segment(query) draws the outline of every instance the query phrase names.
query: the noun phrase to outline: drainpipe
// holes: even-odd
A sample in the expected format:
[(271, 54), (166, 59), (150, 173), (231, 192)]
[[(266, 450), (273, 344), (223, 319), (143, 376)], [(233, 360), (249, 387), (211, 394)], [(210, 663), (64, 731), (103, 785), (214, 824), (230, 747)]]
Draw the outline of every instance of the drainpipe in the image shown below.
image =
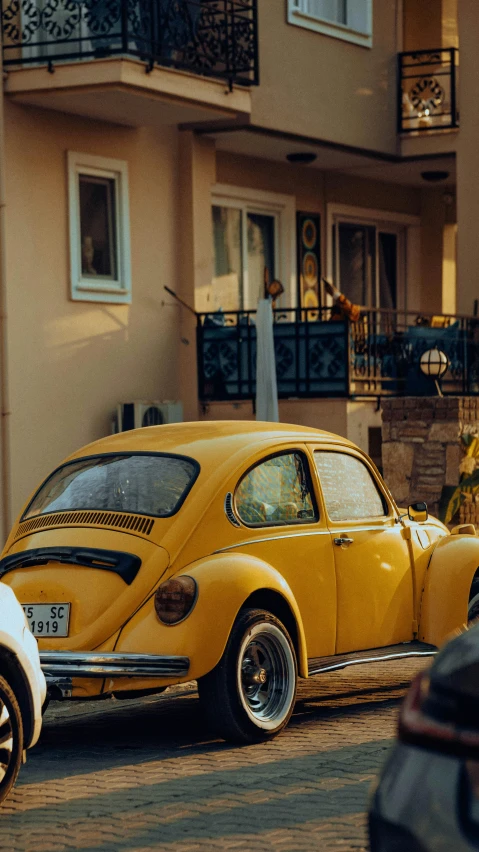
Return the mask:
[(10, 411), (9, 407), (7, 351), (6, 246), (5, 156), (4, 119), (4, 85), (2, 31), (0, 26), (0, 176), (0, 445), (1, 485), (1, 525), (2, 547), (10, 531), (11, 523), (10, 500), (10, 484), (11, 480), (10, 461), (9, 421)]

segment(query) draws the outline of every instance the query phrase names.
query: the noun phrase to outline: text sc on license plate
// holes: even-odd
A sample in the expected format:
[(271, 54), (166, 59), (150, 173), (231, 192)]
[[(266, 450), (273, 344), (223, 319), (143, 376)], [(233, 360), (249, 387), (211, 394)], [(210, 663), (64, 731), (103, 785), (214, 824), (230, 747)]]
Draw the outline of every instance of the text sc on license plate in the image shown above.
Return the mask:
[(68, 636), (68, 632), (70, 612), (70, 603), (51, 603), (47, 604), (23, 604), (23, 609), (28, 621), (31, 632), (37, 637), (50, 636), (64, 637)]

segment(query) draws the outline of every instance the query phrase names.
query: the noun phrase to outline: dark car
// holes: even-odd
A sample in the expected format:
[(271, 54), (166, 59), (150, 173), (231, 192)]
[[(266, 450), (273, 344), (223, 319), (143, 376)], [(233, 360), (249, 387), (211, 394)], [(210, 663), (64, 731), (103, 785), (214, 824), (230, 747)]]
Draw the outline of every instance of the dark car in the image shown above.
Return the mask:
[(430, 668), (418, 675), (411, 685), (400, 714), (398, 740), (382, 772), (372, 799), (369, 818), (371, 852), (472, 852), (479, 849), (479, 623), (451, 641), (439, 652)]

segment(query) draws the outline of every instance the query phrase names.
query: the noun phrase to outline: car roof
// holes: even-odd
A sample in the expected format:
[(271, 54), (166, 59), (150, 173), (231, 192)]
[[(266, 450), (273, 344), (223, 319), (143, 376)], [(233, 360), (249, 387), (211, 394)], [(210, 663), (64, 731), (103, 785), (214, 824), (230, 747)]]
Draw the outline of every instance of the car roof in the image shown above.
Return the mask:
[(98, 454), (132, 452), (158, 452), (173, 453), (194, 458), (201, 464), (210, 461), (217, 464), (242, 451), (254, 455), (255, 449), (268, 444), (272, 446), (290, 441), (306, 442), (312, 440), (355, 447), (350, 441), (332, 433), (309, 427), (278, 423), (251, 421), (222, 421), (187, 422), (167, 425), (145, 427), (120, 433), (103, 438), (74, 453), (68, 460)]

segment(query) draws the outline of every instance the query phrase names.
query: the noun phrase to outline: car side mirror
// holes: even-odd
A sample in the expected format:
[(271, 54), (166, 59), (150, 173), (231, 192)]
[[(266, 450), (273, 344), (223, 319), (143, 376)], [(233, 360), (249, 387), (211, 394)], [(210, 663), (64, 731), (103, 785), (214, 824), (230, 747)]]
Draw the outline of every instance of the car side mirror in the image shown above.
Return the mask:
[(408, 516), (411, 521), (420, 522), (425, 522), (428, 518), (428, 514), (427, 505), (424, 501), (420, 501), (409, 505), (408, 510)]

